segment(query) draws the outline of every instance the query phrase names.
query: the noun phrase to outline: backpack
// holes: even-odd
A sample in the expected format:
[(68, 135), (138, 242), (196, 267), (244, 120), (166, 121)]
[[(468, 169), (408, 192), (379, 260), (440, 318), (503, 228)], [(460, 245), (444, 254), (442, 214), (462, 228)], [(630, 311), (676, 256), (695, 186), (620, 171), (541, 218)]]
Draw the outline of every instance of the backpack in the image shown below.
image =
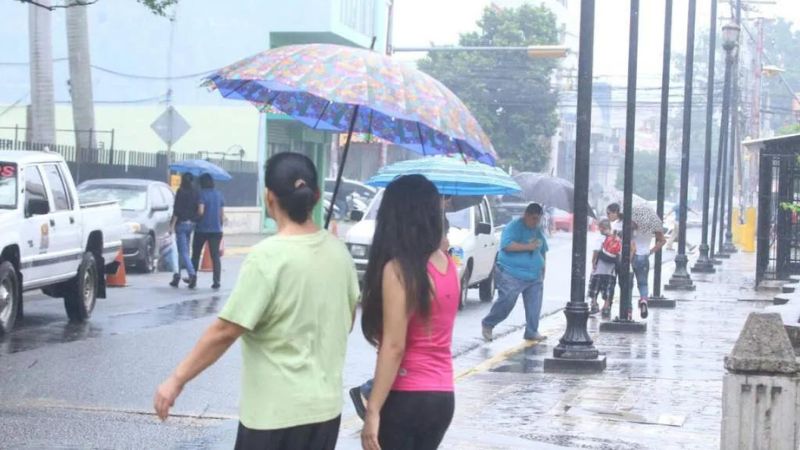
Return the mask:
[(605, 238), (598, 255), (599, 259), (605, 262), (617, 264), (618, 263), (622, 245), (620, 238), (613, 233)]

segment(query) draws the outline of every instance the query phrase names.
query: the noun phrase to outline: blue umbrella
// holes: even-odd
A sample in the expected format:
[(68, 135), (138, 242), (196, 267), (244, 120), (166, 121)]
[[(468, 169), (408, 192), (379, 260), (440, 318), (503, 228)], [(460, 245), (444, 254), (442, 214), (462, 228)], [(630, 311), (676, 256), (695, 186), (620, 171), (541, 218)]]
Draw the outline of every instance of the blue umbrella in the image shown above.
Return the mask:
[(196, 176), (206, 173), (212, 176), (213, 179), (217, 181), (228, 181), (232, 179), (232, 176), (226, 171), (220, 167), (208, 161), (201, 159), (193, 159), (191, 160), (186, 160), (174, 163), (169, 166), (171, 170), (177, 173), (190, 173)]
[(436, 185), (441, 195), (458, 196), (509, 195), (521, 192), (521, 188), (513, 178), (498, 168), (489, 166), (475, 161), (465, 161), (462, 157), (444, 156), (437, 156), (428, 158), (407, 160), (384, 167), (377, 174), (367, 181), (367, 184), (378, 187), (385, 187), (399, 176), (414, 174), (423, 175)]

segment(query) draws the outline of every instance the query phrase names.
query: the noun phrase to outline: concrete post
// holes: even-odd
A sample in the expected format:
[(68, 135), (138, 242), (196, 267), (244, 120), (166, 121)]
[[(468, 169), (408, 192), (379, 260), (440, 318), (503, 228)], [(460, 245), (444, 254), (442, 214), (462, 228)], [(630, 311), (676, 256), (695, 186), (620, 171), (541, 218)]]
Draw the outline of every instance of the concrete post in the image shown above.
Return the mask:
[(796, 427), (800, 407), (798, 392), (800, 381), (798, 374), (798, 365), (792, 345), (786, 332), (780, 315), (775, 313), (750, 313), (731, 354), (725, 358), (725, 367), (728, 371), (723, 380), (721, 450), (792, 450), (800, 448), (800, 428)]

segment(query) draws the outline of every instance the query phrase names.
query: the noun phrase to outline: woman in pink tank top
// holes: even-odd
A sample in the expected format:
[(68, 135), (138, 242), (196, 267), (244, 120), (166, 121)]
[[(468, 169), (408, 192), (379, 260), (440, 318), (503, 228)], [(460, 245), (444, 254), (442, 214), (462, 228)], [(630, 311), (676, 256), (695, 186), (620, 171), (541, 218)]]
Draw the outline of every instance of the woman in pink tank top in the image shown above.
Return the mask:
[(451, 345), (454, 321), (457, 312), (460, 288), (456, 268), (447, 254), (439, 249), (443, 236), (443, 214), (440, 196), (435, 186), (422, 175), (411, 175), (398, 178), (386, 188), (377, 217), (375, 234), (369, 257), (362, 300), (363, 306), (362, 329), (367, 340), (379, 348), (373, 387), (368, 402), (362, 439), (364, 449), (437, 449), (452, 419), (454, 409), (454, 391)]

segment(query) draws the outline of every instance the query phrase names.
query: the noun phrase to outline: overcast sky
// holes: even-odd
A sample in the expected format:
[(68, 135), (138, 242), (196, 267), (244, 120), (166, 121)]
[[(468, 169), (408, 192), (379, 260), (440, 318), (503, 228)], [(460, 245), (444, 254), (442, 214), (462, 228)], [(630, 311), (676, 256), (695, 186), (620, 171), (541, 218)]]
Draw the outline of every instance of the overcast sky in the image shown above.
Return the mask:
[[(459, 33), (476, 29), (476, 21), (480, 18), (483, 8), (492, 2), (487, 0), (395, 0), (395, 46), (424, 46), (434, 43), (438, 45), (457, 43)], [(624, 84), (627, 67), (629, 0), (596, 0), (596, 7), (594, 74), (611, 76), (613, 81)], [(661, 66), (664, 18), (664, 0), (642, 0), (640, 4), (640, 32), (639, 65), (640, 86), (659, 84)], [(685, 53), (688, 11), (688, 0), (674, 0), (673, 29), (673, 52)], [(776, 6), (761, 6), (765, 16), (774, 16), (776, 11), (792, 22), (800, 24), (800, 0), (775, 0)], [(697, 0), (697, 28), (707, 30), (710, 24), (710, 0)], [(722, 0), (719, 4), (719, 18), (730, 17), (730, 3)], [(568, 0), (578, 8), (580, 0)]]

